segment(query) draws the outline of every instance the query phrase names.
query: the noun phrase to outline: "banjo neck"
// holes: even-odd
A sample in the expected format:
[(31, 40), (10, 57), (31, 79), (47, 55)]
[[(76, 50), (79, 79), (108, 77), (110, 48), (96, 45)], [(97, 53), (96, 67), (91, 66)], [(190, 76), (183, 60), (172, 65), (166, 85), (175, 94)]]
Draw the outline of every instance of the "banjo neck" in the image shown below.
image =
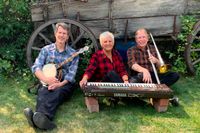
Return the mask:
[(56, 68), (59, 69), (60, 68), (65, 64), (73, 60), (73, 58), (74, 58), (80, 53), (76, 52), (74, 53), (68, 58), (62, 62), (56, 65)]

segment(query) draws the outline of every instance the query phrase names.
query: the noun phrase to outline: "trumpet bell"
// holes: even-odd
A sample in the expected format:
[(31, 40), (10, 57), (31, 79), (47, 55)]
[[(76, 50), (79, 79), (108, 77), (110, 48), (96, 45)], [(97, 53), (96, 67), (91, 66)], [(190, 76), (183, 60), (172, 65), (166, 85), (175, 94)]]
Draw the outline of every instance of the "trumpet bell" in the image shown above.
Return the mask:
[(159, 71), (159, 73), (163, 74), (167, 72), (169, 69), (169, 65), (163, 64), (165, 65), (160, 66)]

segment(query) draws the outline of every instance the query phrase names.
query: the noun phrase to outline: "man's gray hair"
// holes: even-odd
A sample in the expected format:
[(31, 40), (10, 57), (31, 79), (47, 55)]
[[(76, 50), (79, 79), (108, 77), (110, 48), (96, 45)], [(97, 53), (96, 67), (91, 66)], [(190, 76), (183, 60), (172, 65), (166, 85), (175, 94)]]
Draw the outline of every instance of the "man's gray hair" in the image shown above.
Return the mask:
[(149, 31), (145, 28), (140, 28), (136, 30), (135, 33), (135, 38), (137, 36), (139, 31), (144, 31), (147, 35), (148, 37), (149, 35)]
[(66, 23), (62, 22), (60, 23), (58, 23), (56, 24), (55, 33), (57, 32), (59, 26), (61, 26), (61, 27), (69, 32), (69, 27)]
[(102, 44), (103, 38), (108, 37), (108, 36), (112, 38), (113, 44), (114, 42), (114, 36), (111, 32), (107, 31), (106, 31), (102, 33), (101, 33), (99, 37), (100, 43), (101, 44)]

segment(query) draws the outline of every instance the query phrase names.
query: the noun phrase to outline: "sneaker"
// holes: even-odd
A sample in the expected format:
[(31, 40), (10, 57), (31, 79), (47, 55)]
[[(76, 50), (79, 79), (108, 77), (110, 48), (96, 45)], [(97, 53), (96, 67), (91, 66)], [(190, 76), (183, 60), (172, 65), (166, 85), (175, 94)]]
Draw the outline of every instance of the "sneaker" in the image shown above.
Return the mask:
[(107, 106), (111, 106), (111, 102), (109, 98), (107, 98), (107, 97), (103, 99), (103, 103), (107, 105)]
[(44, 114), (39, 112), (35, 112), (33, 116), (33, 121), (36, 126), (41, 129), (47, 130), (51, 130), (55, 128), (56, 128), (56, 126), (53, 122), (49, 120), (47, 116)]
[(174, 96), (173, 98), (169, 99), (169, 102), (174, 106), (179, 106), (179, 101), (178, 97)]
[(28, 122), (28, 123), (31, 127), (35, 127), (34, 123), (33, 122), (33, 114), (34, 114), (32, 110), (29, 108), (25, 108), (24, 110), (24, 114)]
[(118, 106), (119, 105), (125, 106), (127, 104), (124, 102), (123, 101), (120, 97), (119, 100), (117, 102)]

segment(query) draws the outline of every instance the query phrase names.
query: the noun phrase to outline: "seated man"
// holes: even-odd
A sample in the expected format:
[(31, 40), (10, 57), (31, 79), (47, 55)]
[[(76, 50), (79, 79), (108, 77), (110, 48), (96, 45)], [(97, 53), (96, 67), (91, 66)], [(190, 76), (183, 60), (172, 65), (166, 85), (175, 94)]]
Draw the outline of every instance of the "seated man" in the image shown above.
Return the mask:
[(60, 104), (61, 104), (71, 96), (74, 89), (75, 77), (78, 65), (79, 59), (79, 57), (75, 57), (72, 61), (62, 66), (62, 76), (61, 80), (55, 77), (47, 77), (42, 71), (43, 66), (50, 63), (55, 62), (53, 63), (59, 64), (71, 56), (75, 51), (75, 50), (71, 48), (68, 44), (69, 34), (69, 30), (68, 26), (64, 23), (58, 23), (56, 24), (55, 35), (56, 41), (53, 43), (42, 48), (39, 55), (36, 60), (33, 66), (32, 67), (32, 71), (39, 80), (48, 85), (44, 85), (40, 87), (38, 91), (37, 100), (36, 111), (34, 112), (29, 108), (24, 109), (24, 113), (27, 119), (30, 126), (39, 128), (47, 130), (54, 129), (56, 126), (52, 121), (53, 118)]
[[(157, 83), (157, 82), (153, 69), (151, 62), (156, 66), (159, 67), (160, 65), (160, 60), (158, 60), (156, 51), (154, 46), (150, 45), (149, 46), (148, 40), (149, 42), (149, 36), (146, 30), (144, 29), (138, 29), (135, 34), (135, 36), (136, 46), (134, 46), (128, 49), (127, 53), (128, 59), (128, 64), (131, 70), (132, 70), (137, 74), (131, 79), (134, 80), (138, 80), (135, 82), (153, 83)], [(179, 75), (177, 73), (168, 71), (169, 72), (167, 72), (163, 74), (158, 74), (159, 79), (162, 84), (167, 84), (165, 85), (170, 86), (173, 84), (179, 79)], [(150, 50), (150, 54), (149, 56), (148, 49)]]
[[(136, 74), (131, 77), (130, 82), (136, 82), (153, 83), (157, 83), (156, 77), (154, 72), (152, 63), (153, 64), (158, 67), (160, 66), (160, 61), (157, 57), (157, 54), (154, 46), (150, 45), (149, 46), (148, 40), (149, 42), (149, 36), (146, 29), (139, 29), (135, 32), (135, 36), (136, 46), (134, 46), (128, 49), (127, 53), (128, 59), (128, 64), (129, 68)], [(165, 85), (170, 86), (173, 84), (179, 79), (179, 75), (177, 73), (168, 71), (168, 72), (161, 74), (162, 73), (158, 73), (158, 77), (160, 81), (161, 84), (167, 84)], [(150, 51), (150, 53), (148, 53), (148, 48)]]
[(102, 49), (95, 52), (92, 56), (90, 60), (89, 65), (86, 70), (80, 83), (79, 82), (81, 89), (88, 81), (99, 82), (121, 82), (128, 83), (128, 74), (122, 60), (122, 58), (119, 53), (115, 50), (113, 49), (114, 45), (114, 37), (112, 33), (108, 32), (103, 32), (100, 36), (99, 38)]

